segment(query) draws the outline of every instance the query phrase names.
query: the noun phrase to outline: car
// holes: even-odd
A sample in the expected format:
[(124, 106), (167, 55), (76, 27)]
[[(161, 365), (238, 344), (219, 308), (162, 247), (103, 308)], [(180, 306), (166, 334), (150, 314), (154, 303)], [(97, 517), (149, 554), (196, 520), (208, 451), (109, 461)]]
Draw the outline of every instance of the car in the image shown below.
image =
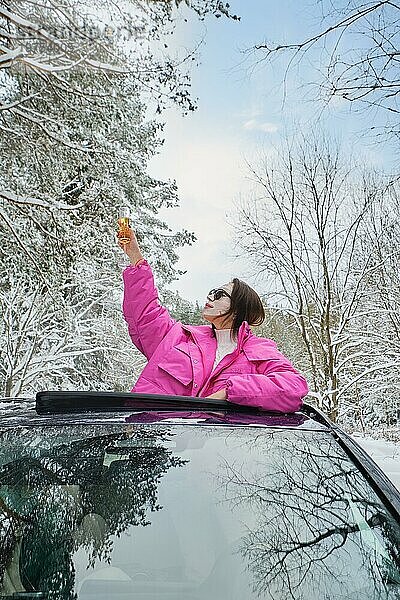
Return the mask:
[(305, 403), (299, 413), (277, 414), (214, 399), (103, 392), (44, 392), (37, 393), (36, 400), (4, 400), (1, 404), (0, 516), (1, 520), (0, 598), (107, 600), (246, 600), (261, 599), (286, 600), (392, 600), (400, 598), (400, 494), (379, 468), (350, 437), (315, 408)]

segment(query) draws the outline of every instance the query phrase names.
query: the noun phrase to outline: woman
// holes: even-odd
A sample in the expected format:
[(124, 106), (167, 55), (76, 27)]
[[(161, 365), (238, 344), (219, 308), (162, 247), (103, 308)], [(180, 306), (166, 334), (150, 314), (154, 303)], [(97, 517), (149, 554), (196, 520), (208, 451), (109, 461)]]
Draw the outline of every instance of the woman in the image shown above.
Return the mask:
[(131, 231), (131, 240), (127, 245), (119, 244), (129, 257), (131, 263), (123, 272), (124, 286), (123, 311), (131, 339), (135, 345), (149, 360), (131, 392), (137, 392), (225, 399), (231, 402), (279, 412), (293, 412), (299, 409), (308, 390), (306, 381), (294, 368), (286, 357), (280, 353), (272, 340), (258, 337), (251, 332), (250, 325), (261, 325), (265, 316), (260, 298), (248, 285), (237, 279), (209, 292), (202, 315), (211, 325), (195, 326), (185, 325), (172, 319), (166, 308), (160, 305), (151, 268), (142, 255), (135, 234)]

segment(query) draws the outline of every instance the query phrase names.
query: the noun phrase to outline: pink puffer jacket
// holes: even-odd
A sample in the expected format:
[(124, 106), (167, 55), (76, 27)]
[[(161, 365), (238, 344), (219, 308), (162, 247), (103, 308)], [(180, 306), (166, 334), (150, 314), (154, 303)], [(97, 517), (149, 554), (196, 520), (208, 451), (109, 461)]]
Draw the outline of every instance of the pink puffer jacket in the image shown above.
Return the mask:
[(237, 348), (229, 354), (213, 369), (217, 344), (211, 325), (193, 326), (185, 325), (172, 319), (166, 308), (160, 305), (151, 268), (146, 260), (136, 266), (129, 266), (123, 271), (124, 291), (123, 310), (130, 336), (134, 344), (149, 360), (131, 392), (205, 397), (223, 388), (227, 390), (227, 400), (234, 403), (253, 406), (268, 410), (284, 412), (293, 412), (299, 409), (308, 390), (306, 381), (294, 368), (286, 357), (279, 352), (274, 341), (253, 335), (247, 322), (243, 322), (238, 333)]

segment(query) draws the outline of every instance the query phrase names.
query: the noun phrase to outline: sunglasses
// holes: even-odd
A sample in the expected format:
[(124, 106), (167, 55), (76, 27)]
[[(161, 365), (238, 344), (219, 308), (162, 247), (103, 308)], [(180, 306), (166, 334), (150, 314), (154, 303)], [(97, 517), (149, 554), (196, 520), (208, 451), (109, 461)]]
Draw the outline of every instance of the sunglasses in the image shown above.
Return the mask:
[(206, 297), (211, 299), (212, 301), (219, 300), (223, 297), (227, 297), (231, 300), (231, 295), (223, 289), (221, 288), (217, 289), (210, 290)]

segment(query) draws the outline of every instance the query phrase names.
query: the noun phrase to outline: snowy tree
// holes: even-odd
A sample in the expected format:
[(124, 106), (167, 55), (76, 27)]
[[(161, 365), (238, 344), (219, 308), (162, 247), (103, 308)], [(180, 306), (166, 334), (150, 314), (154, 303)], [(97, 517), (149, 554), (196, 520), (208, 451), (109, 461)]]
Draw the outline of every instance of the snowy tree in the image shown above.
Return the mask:
[[(328, 140), (315, 135), (284, 148), (276, 160), (266, 159), (262, 168), (252, 168), (252, 174), (257, 186), (256, 196), (238, 208), (235, 227), (240, 249), (251, 259), (255, 274), (264, 276), (270, 301), (276, 309), (288, 313), (301, 334), (303, 353), (307, 358), (311, 395), (319, 405), (334, 421), (338, 418), (342, 406), (351, 405), (355, 386), (368, 379), (371, 372), (379, 374), (383, 386), (389, 375), (389, 363), (383, 356), (379, 357), (373, 334), (366, 322), (360, 329), (368, 295), (368, 283), (378, 271), (379, 263), (375, 259), (375, 247), (363, 245), (361, 234), (375, 204), (381, 198), (380, 189), (370, 185), (368, 178), (357, 178), (350, 161), (341, 157), (340, 150)], [(367, 360), (374, 364), (372, 369), (356, 370)]]
[(194, 303), (182, 298), (177, 291), (173, 292), (163, 287), (160, 290), (160, 294), (162, 301), (169, 309), (171, 316), (175, 319), (185, 324), (194, 325), (203, 325), (207, 323), (202, 317), (202, 308), (197, 301)]
[[(166, 54), (168, 46), (166, 39), (174, 30), (176, 15), (174, 9), (180, 2), (153, 1), (144, 3), (133, 0), (120, 5), (113, 0), (87, 1), (68, 0), (61, 4), (46, 0), (39, 5), (28, 0), (7, 3), (0, 11), (0, 64), (3, 87), (0, 96), (1, 159), (8, 168), (3, 172), (0, 183), (0, 216), (3, 225), (14, 238), (9, 214), (10, 206), (31, 218), (31, 212), (41, 211), (54, 220), (62, 211), (82, 215), (88, 204), (88, 190), (92, 191), (92, 204), (103, 204), (105, 194), (122, 201), (128, 199), (136, 209), (139, 204), (155, 215), (162, 204), (177, 202), (174, 186), (145, 179), (147, 161), (162, 140), (155, 141), (157, 125), (153, 122), (144, 125), (145, 102), (159, 110), (165, 101), (175, 102), (186, 111), (195, 108), (190, 96), (188, 66), (192, 55), (172, 59)], [(202, 19), (208, 14), (238, 18), (229, 13), (227, 5), (219, 0), (191, 0), (187, 5)], [(154, 226), (166, 230), (165, 224), (155, 221)], [(42, 163), (52, 164), (50, 169), (43, 168)], [(165, 244), (170, 250), (175, 240)], [(104, 186), (97, 185), (100, 178)]]
[[(0, 93), (0, 160), (6, 167), (0, 174), (0, 298), (5, 318), (2, 324), (2, 376), (4, 393), (31, 395), (39, 386), (128, 389), (143, 365), (143, 358), (131, 349), (121, 316), (121, 287), (115, 238), (117, 205), (127, 204), (132, 207), (134, 228), (161, 284), (173, 281), (181, 273), (176, 268), (179, 246), (195, 241), (194, 235), (188, 231), (174, 232), (156, 216), (160, 208), (177, 206), (178, 200), (175, 182), (158, 181), (147, 174), (147, 163), (162, 144), (162, 124), (148, 118), (152, 111), (159, 110), (168, 102), (174, 102), (185, 111), (195, 108), (189, 94), (189, 55), (174, 61), (162, 51), (166, 38), (174, 29), (173, 2), (158, 2), (117, 4), (112, 0), (80, 2), (69, 0), (61, 4), (46, 1), (39, 5), (26, 0), (0, 8), (0, 62), (3, 87)], [(223, 2), (211, 0), (203, 3), (195, 0), (188, 5), (203, 19), (207, 13), (231, 16)], [(159, 46), (149, 42), (155, 38)]]
[(309, 361), (307, 356), (304, 351), (304, 346), (302, 336), (297, 323), (293, 315), (277, 306), (273, 307), (268, 305), (269, 300), (267, 294), (265, 300), (265, 320), (262, 325), (253, 329), (256, 334), (262, 337), (272, 339), (277, 345), (279, 350), (287, 356), (299, 370), (305, 373), (309, 371)]
[[(157, 181), (146, 174), (147, 160), (159, 148), (159, 124), (144, 121), (144, 107), (138, 98), (126, 92), (127, 82), (118, 88), (114, 80), (112, 90), (120, 102), (114, 104), (111, 95), (89, 101), (85, 98), (69, 107), (64, 98), (50, 97), (46, 109), (49, 119), (55, 122), (62, 119), (67, 127), (74, 144), (60, 144), (41, 136), (38, 127), (35, 146), (27, 146), (23, 143), (2, 144), (1, 151), (11, 168), (13, 185), (17, 188), (17, 195), (10, 196), (1, 213), (5, 226), (1, 231), (1, 292), (3, 305), (10, 307), (15, 300), (15, 288), (18, 292), (20, 317), (13, 310), (14, 324), (13, 334), (19, 334), (19, 320), (26, 320), (39, 332), (34, 344), (28, 336), (24, 343), (31, 349), (35, 344), (35, 356), (30, 351), (22, 357), (22, 344), (7, 346), (7, 365), (18, 365), (24, 360), (24, 370), (13, 368), (6, 375), (5, 392), (31, 393), (35, 386), (51, 382), (58, 387), (92, 387), (128, 389), (144, 364), (138, 356), (122, 349), (123, 342), (130, 344), (120, 313), (121, 283), (118, 275), (115, 230), (118, 204), (127, 203), (133, 207), (135, 229), (144, 239), (142, 244), (161, 281), (171, 281), (179, 275), (174, 267), (179, 246), (194, 240), (193, 235), (185, 231), (174, 234), (156, 215), (161, 206), (175, 206), (178, 200), (174, 183)], [(20, 127), (21, 137), (32, 135), (32, 126), (18, 119), (14, 127)], [(67, 350), (47, 334), (48, 327), (58, 331), (68, 346)], [(94, 76), (85, 75), (86, 88), (97, 89)], [(39, 313), (23, 300), (22, 294), (41, 306)], [(65, 315), (53, 314), (54, 302), (65, 310)], [(86, 152), (76, 147), (81, 143), (91, 150)], [(44, 310), (47, 326), (40, 319)], [(84, 306), (86, 311), (84, 321), (80, 316)], [(77, 110), (84, 117), (76, 120)], [(82, 80), (83, 74), (73, 76)], [(30, 293), (38, 288), (40, 293)]]
[[(194, 108), (189, 92), (190, 79), (182, 66), (192, 58), (191, 54), (173, 59), (166, 52), (169, 45), (166, 40), (173, 31), (177, 17), (176, 9), (182, 3), (202, 19), (208, 14), (240, 20), (237, 16), (229, 12), (229, 4), (219, 0), (184, 0), (127, 0), (122, 3), (111, 0), (66, 0), (62, 3), (45, 0), (39, 4), (30, 0), (10, 0), (5, 7), (0, 8), (0, 66), (15, 72), (33, 72), (39, 77), (44, 87), (52, 86), (63, 94), (69, 85), (64, 75), (77, 71), (93, 71), (99, 74), (128, 76), (134, 74), (139, 85), (149, 90), (152, 98), (169, 98), (190, 110)], [(26, 105), (33, 97), (29, 91), (19, 102), (1, 106), (4, 111), (16, 111), (29, 120), (33, 117)], [(160, 42), (155, 53), (154, 41)]]
[(372, 129), (387, 139), (399, 140), (400, 133), (399, 122), (399, 105), (400, 81), (398, 67), (398, 58), (400, 49), (399, 28), (400, 5), (390, 0), (369, 1), (359, 0), (349, 0), (345, 2), (333, 2), (329, 0), (316, 0), (314, 4), (313, 17), (321, 15), (313, 32), (301, 39), (271, 41), (268, 36), (248, 50), (250, 56), (256, 60), (270, 62), (279, 57), (287, 57), (285, 78), (291, 69), (307, 62), (315, 65), (315, 82), (309, 77), (307, 84), (317, 88), (317, 97), (327, 103), (336, 98), (343, 100), (357, 110), (367, 110), (373, 123)]
[[(41, 128), (16, 117), (10, 120), (13, 129), (19, 132), (18, 139), (11, 144), (4, 139), (0, 151), (11, 171), (0, 176), (5, 186), (10, 179), (17, 192), (4, 198), (2, 218), (16, 242), (19, 234), (11, 227), (15, 217), (29, 219), (32, 228), (42, 231), (43, 243), (47, 238), (49, 247), (53, 239), (54, 254), (59, 259), (68, 256), (80, 246), (88, 259), (99, 245), (94, 232), (110, 233), (115, 224), (118, 204), (128, 203), (132, 206), (135, 226), (139, 234), (147, 234), (144, 244), (153, 243), (154, 249), (167, 249), (172, 261), (177, 259), (170, 250), (193, 239), (187, 232), (170, 240), (168, 227), (155, 216), (162, 206), (176, 206), (178, 202), (174, 183), (157, 181), (146, 174), (148, 159), (157, 152), (161, 144), (159, 123), (144, 120), (145, 108), (132, 87), (133, 81), (111, 80), (102, 97), (95, 97), (99, 91), (96, 75), (70, 75), (71, 85), (77, 79), (88, 95), (92, 89), (92, 98), (82, 97), (70, 105), (65, 97), (50, 94), (43, 106), (48, 119), (56, 127), (60, 122), (69, 134), (68, 143), (62, 143), (41, 134)], [(26, 77), (20, 80), (20, 88), (17, 95), (21, 96), (25, 85), (34, 86), (38, 81)], [(26, 247), (20, 246), (27, 260), (31, 260)], [(31, 136), (36, 141), (27, 146), (24, 140)], [(163, 263), (166, 271), (168, 262), (164, 258)], [(85, 225), (89, 231), (82, 236)], [(111, 255), (101, 259), (111, 260)], [(171, 269), (167, 277), (173, 276)], [(76, 236), (71, 235), (76, 230)]]
[[(361, 353), (357, 360), (352, 360), (353, 368), (352, 379), (344, 385), (342, 391), (345, 397), (347, 392), (346, 387), (353, 388), (355, 379), (358, 417), (365, 428), (375, 424), (390, 426), (397, 422), (399, 406), (400, 378), (400, 283), (399, 275), (400, 239), (399, 199), (397, 187), (392, 182), (389, 186), (379, 177), (375, 175), (369, 177), (368, 187), (375, 190), (376, 199), (360, 233), (360, 263), (364, 260), (366, 250), (370, 256), (371, 269), (364, 283), (365, 290), (359, 318), (351, 326), (353, 337), (363, 340), (363, 346), (368, 348), (368, 352)], [(343, 417), (353, 417), (354, 405), (343, 409)], [(368, 331), (368, 340), (364, 332)]]
[[(35, 292), (23, 276), (9, 292), (0, 294), (0, 306), (2, 317), (0, 334), (4, 344), (0, 351), (0, 379), (3, 383), (1, 394), (7, 397), (30, 396), (34, 390), (51, 388), (74, 389), (90, 389), (95, 381), (95, 389), (109, 389), (113, 376), (115, 389), (127, 390), (143, 367), (143, 359), (126, 345), (124, 336), (117, 332), (121, 329), (120, 316), (112, 313), (113, 303), (105, 301), (105, 297), (98, 297), (96, 307), (92, 297), (85, 289), (80, 291), (79, 298), (75, 297), (66, 302), (61, 293), (70, 291), (55, 289), (55, 295), (38, 287)], [(110, 289), (105, 286), (107, 297)]]

